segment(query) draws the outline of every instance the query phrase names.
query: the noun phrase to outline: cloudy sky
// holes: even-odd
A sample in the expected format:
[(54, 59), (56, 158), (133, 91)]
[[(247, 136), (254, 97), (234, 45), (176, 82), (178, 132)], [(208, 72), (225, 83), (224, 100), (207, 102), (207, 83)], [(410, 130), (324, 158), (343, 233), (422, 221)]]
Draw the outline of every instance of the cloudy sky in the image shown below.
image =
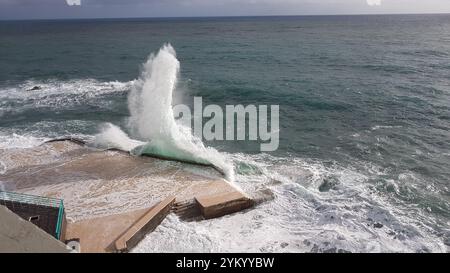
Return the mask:
[(203, 16), (231, 16), (254, 15), (301, 15), (324, 14), (362, 14), (395, 13), (450, 13), (450, 0), (0, 0), (0, 19), (43, 19), (66, 18), (98, 18), (121, 17), (180, 17)]

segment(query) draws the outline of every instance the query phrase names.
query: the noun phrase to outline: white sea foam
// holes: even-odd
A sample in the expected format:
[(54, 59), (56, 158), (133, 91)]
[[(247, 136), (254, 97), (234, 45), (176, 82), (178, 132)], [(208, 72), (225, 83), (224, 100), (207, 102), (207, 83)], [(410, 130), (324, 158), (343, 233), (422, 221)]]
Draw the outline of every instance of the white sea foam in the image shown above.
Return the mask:
[(80, 132), (80, 128), (96, 128), (98, 124), (94, 121), (82, 120), (49, 121), (46, 120), (28, 124), (25, 129), (23, 126), (4, 128), (0, 131), (0, 149), (29, 148), (31, 148), (39, 145), (46, 141), (57, 138), (70, 136), (91, 142), (94, 136), (84, 134)]
[[(405, 209), (404, 205), (392, 205), (383, 194), (377, 194), (367, 181), (372, 176), (378, 176), (381, 172), (370, 172), (364, 173), (334, 165), (325, 167), (322, 163), (298, 158), (277, 158), (266, 155), (254, 155), (234, 154), (235, 160), (256, 166), (253, 173), (236, 174), (236, 182), (249, 192), (266, 187), (274, 191), (276, 198), (272, 201), (264, 203), (252, 210), (223, 217), (218, 219), (195, 222), (183, 222), (175, 216), (169, 216), (154, 232), (149, 234), (132, 252), (340, 252), (344, 251), (359, 252), (420, 252), (424, 251), (445, 252), (446, 248), (441, 238), (430, 232), (433, 223), (427, 221), (426, 213), (414, 207)], [(326, 181), (334, 181), (330, 190), (320, 191), (320, 185)], [(371, 169), (379, 168), (367, 166)]]
[(402, 128), (402, 126), (397, 126), (381, 125), (376, 125), (372, 127), (371, 130), (374, 131), (382, 129), (389, 129), (398, 128)]
[(0, 132), (0, 149), (21, 148), (28, 148), (36, 146), (50, 139), (43, 137), (36, 137), (32, 135), (20, 135), (15, 133), (9, 134), (5, 134)]
[[(133, 84), (133, 81), (127, 82), (120, 82), (116, 81), (110, 82), (103, 82), (93, 79), (76, 79), (64, 81), (53, 79), (43, 81), (37, 80), (30, 80), (18, 85), (7, 87), (3, 87), (0, 91), (0, 113), (12, 111), (20, 111), (29, 107), (35, 108), (44, 107), (52, 107), (57, 108), (89, 102), (90, 103), (102, 103), (101, 100), (93, 102), (93, 98), (103, 95), (120, 92), (128, 92)], [(8, 107), (8, 101), (14, 101), (16, 105), (14, 108)]]
[[(112, 81), (110, 82), (103, 82), (93, 79), (73, 79), (64, 81), (53, 79), (43, 81), (37, 80), (28, 80), (21, 84), (14, 86), (3, 88), (0, 93), (1, 98), (19, 99), (24, 98), (36, 98), (45, 97), (49, 95), (78, 94), (88, 94), (93, 96), (108, 93), (128, 91), (133, 84), (133, 81), (125, 82)], [(32, 89), (37, 87), (37, 90)]]

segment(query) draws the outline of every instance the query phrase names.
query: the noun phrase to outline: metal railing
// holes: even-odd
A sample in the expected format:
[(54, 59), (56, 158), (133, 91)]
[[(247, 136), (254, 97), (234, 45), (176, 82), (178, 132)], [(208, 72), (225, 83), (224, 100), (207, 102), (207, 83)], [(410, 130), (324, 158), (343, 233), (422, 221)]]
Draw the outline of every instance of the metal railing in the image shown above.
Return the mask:
[(4, 191), (0, 191), (0, 205), (7, 205), (7, 202), (12, 202), (24, 204), (43, 206), (55, 208), (58, 208), (58, 216), (56, 224), (56, 228), (54, 236), (59, 240), (61, 236), (63, 221), (65, 211), (63, 201), (62, 199), (47, 197), (33, 195), (20, 193)]
[(3, 200), (6, 201), (10, 201), (22, 203), (39, 205), (59, 208), (61, 199), (32, 195), (20, 193), (3, 191), (0, 191), (0, 203), (2, 199)]
[(60, 201), (58, 216), (56, 228), (56, 239), (60, 240), (61, 237), (62, 225), (64, 214), (64, 206), (62, 198)]

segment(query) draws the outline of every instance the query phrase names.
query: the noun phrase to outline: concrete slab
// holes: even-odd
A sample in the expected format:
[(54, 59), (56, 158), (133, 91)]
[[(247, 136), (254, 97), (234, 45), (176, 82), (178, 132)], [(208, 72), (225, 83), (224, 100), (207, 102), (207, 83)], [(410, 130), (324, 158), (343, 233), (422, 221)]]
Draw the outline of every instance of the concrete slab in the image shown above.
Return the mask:
[(67, 240), (80, 238), (80, 252), (85, 253), (98, 253), (111, 252), (115, 251), (113, 244), (115, 240), (140, 218), (152, 208), (147, 208), (124, 213), (74, 222), (69, 222), (67, 226), (66, 235)]
[(200, 210), (203, 216), (208, 219), (219, 217), (228, 214), (243, 210), (252, 206), (254, 202), (249, 198), (240, 192), (235, 191), (233, 192), (216, 194), (212, 195), (196, 197), (195, 199), (200, 206)]

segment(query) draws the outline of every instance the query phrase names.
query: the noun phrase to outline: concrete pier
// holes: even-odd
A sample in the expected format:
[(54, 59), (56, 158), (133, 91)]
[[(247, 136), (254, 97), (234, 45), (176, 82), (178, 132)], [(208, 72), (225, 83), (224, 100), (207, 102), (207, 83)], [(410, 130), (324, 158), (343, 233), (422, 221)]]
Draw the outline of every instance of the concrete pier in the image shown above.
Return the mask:
[(153, 158), (132, 156), (123, 151), (104, 151), (87, 147), (80, 141), (73, 141), (69, 139), (45, 143), (40, 146), (27, 149), (0, 150), (0, 160), (7, 169), (0, 178), (7, 190), (63, 199), (68, 220), (65, 239), (80, 239), (81, 252), (109, 252), (128, 251), (149, 232), (155, 229), (168, 213), (173, 212), (179, 213), (183, 211), (185, 215), (199, 213), (197, 220), (213, 218), (245, 209), (253, 205), (253, 200), (223, 179), (222, 175), (213, 168)]

